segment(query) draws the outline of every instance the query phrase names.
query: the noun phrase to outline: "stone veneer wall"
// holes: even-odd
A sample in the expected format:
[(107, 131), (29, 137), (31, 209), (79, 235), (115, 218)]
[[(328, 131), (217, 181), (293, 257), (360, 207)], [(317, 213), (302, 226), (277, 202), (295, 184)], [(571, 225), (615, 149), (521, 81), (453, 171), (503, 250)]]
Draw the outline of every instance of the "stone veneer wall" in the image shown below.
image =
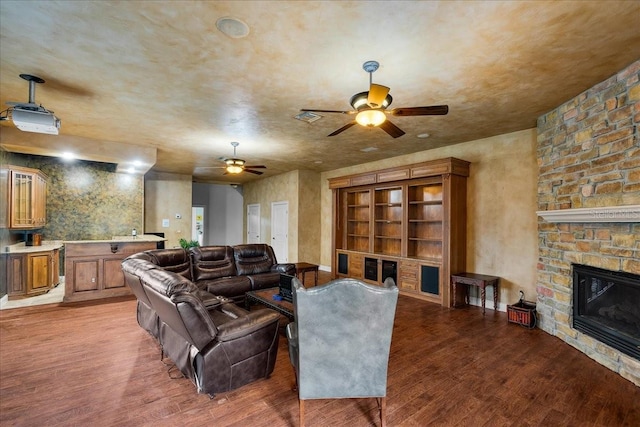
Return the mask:
[[(640, 204), (640, 60), (538, 119), (538, 210), (546, 210)], [(539, 326), (545, 331), (558, 337), (634, 383), (640, 386), (640, 361), (629, 357), (572, 328), (572, 263), (640, 274), (640, 223), (548, 223), (539, 218), (538, 234), (539, 242), (538, 276), (537, 283)]]
[[(130, 235), (133, 227), (142, 231), (143, 221), (144, 184), (142, 176), (123, 173), (115, 173), (115, 165), (111, 164), (78, 160), (68, 163), (58, 158), (14, 153), (10, 153), (8, 163), (15, 165), (39, 169), (48, 176), (47, 195), (47, 224), (41, 231), (45, 240), (85, 240), (110, 239), (114, 236)], [(25, 235), (21, 232), (16, 234), (22, 241)]]

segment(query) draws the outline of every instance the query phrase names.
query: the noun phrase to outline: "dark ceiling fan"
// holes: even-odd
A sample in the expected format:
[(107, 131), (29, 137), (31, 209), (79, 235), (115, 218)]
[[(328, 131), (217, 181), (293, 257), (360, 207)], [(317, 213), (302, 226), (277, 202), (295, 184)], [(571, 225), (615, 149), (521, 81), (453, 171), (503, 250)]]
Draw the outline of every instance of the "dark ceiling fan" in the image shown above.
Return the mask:
[(354, 110), (343, 111), (339, 110), (313, 109), (301, 109), (302, 112), (331, 113), (337, 113), (351, 115), (356, 114), (355, 119), (328, 135), (330, 137), (338, 134), (357, 124), (367, 127), (379, 127), (394, 138), (400, 137), (406, 133), (386, 118), (387, 115), (402, 116), (446, 115), (448, 111), (447, 105), (396, 108), (387, 110), (393, 99), (389, 93), (390, 88), (385, 86), (372, 83), (372, 73), (376, 71), (379, 67), (378, 61), (368, 61), (363, 64), (363, 69), (370, 74), (370, 86), (369, 91), (357, 93), (351, 97), (350, 103)]
[(234, 148), (233, 158), (226, 158), (222, 157), (218, 159), (226, 164), (222, 166), (200, 167), (199, 169), (216, 168), (225, 168), (223, 175), (232, 174), (238, 174), (243, 172), (247, 172), (258, 175), (262, 175), (264, 173), (262, 171), (258, 171), (253, 169), (266, 169), (266, 166), (262, 165), (246, 165), (245, 160), (236, 157), (236, 149), (239, 144), (238, 142), (231, 142), (231, 144)]

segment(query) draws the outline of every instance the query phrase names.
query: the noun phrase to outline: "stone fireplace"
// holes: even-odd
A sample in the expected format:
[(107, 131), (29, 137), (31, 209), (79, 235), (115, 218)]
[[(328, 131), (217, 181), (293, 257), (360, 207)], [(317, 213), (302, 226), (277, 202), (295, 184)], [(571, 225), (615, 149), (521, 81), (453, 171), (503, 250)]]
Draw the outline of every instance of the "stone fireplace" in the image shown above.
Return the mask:
[(572, 267), (573, 273), (573, 301), (572, 324), (573, 328), (640, 361), (640, 275), (623, 272), (611, 271), (574, 263)]
[(598, 362), (640, 386), (640, 361), (575, 327), (573, 309), (576, 290), (573, 283), (573, 268), (576, 264), (640, 276), (640, 61), (636, 61), (623, 70), (538, 119), (538, 213), (540, 217), (538, 225), (539, 250), (537, 284), (537, 306), (540, 328), (563, 340)]

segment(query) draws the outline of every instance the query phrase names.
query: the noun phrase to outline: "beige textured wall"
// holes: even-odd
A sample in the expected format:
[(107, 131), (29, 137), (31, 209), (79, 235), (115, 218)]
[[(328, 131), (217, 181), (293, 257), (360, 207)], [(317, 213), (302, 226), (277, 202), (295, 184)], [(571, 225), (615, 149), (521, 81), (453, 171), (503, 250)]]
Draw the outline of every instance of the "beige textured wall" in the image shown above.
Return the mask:
[[(536, 196), (537, 190), (536, 129), (530, 129), (421, 152), (327, 172), (321, 174), (321, 264), (328, 267), (331, 262), (331, 226), (332, 198), (327, 179), (340, 176), (448, 157), (456, 157), (471, 162), (470, 173), (468, 181), (467, 270), (501, 277), (500, 304), (504, 311), (504, 305), (516, 302), (519, 297), (519, 290), (523, 290), (528, 299), (534, 299), (535, 295), (537, 252), (537, 217), (535, 212), (537, 208)], [(486, 298), (491, 298), (491, 288)]]
[(243, 216), (244, 216), (243, 223), (244, 236), (246, 236), (246, 208), (248, 204), (260, 204), (260, 211), (261, 217), (260, 221), (261, 227), (260, 234), (264, 243), (269, 243), (271, 240), (271, 203), (287, 201), (288, 205), (289, 226), (288, 229), (288, 262), (298, 262), (298, 196), (299, 174), (298, 170), (286, 173), (248, 183), (243, 186), (244, 203)]
[[(190, 175), (150, 172), (145, 175), (145, 232), (164, 232), (167, 239), (166, 248), (178, 247), (180, 238), (191, 239), (192, 178)], [(162, 219), (169, 219), (170, 226), (166, 228), (162, 227)], [(176, 214), (181, 214), (181, 219), (176, 219)]]
[(321, 188), (320, 174), (316, 172), (304, 170), (299, 170), (298, 190), (299, 196), (299, 214), (298, 218), (299, 222), (298, 233), (298, 255), (297, 260), (317, 264), (320, 262), (320, 241), (321, 237), (320, 230), (320, 186)]

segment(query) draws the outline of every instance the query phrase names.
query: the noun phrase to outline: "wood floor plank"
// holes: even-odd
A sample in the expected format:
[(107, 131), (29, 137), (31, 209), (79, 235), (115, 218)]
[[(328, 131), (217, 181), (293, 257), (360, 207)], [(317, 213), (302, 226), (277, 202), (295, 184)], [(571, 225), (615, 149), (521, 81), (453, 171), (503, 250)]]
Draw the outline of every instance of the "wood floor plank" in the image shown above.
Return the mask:
[[(58, 426), (81, 425), (112, 426), (240, 426), (265, 427), (296, 426), (298, 421), (298, 400), (291, 388), (294, 380), (288, 356), (286, 339), (281, 335), (275, 369), (271, 377), (214, 397), (197, 394), (194, 386), (188, 379), (170, 379), (167, 366), (160, 360), (160, 350), (154, 339), (136, 324), (135, 301), (130, 298), (119, 298), (112, 301), (77, 303), (6, 310), (0, 311), (0, 426)], [(529, 330), (507, 322), (505, 313), (488, 312), (484, 317), (479, 307), (451, 310), (428, 302), (400, 296), (398, 304), (389, 364), (387, 408), (387, 425), (392, 426), (633, 426), (640, 426), (640, 389), (560, 340), (539, 330)], [(374, 399), (308, 400), (306, 407), (307, 426), (365, 426), (380, 425)], [(320, 272), (321, 283), (328, 280), (326, 273)]]

